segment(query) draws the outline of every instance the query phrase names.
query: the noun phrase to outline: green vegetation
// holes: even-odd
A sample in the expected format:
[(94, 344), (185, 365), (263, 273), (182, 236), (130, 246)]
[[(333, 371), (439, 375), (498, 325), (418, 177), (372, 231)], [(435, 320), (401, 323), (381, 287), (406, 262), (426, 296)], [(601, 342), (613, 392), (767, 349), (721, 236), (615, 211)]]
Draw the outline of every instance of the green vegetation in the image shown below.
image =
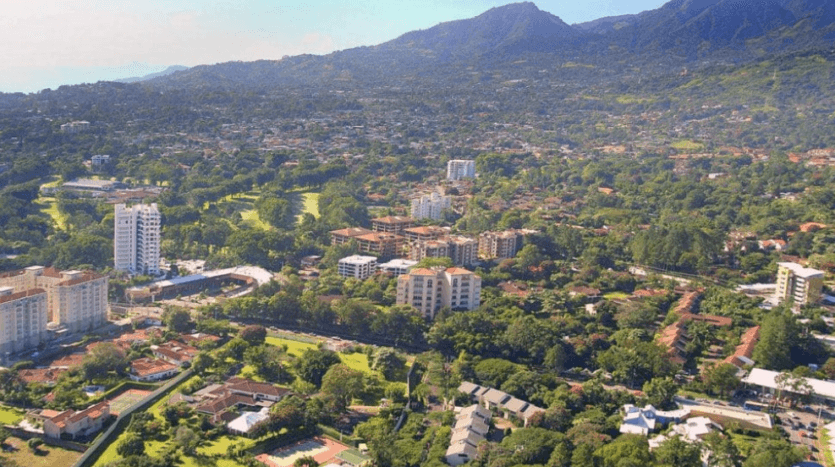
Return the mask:
[(701, 150), (705, 147), (703, 144), (690, 140), (680, 140), (671, 144), (671, 148), (672, 147), (679, 150), (692, 152)]
[(11, 437), (6, 440), (5, 444), (13, 448), (9, 450), (3, 450), (0, 454), (0, 465), (8, 465), (24, 467), (49, 467), (70, 466), (75, 464), (83, 453), (48, 445), (41, 445), (36, 453), (27, 447), (26, 441), (15, 437)]
[(16, 425), (18, 423), (24, 418), (25, 412), (18, 409), (0, 405), (0, 424)]

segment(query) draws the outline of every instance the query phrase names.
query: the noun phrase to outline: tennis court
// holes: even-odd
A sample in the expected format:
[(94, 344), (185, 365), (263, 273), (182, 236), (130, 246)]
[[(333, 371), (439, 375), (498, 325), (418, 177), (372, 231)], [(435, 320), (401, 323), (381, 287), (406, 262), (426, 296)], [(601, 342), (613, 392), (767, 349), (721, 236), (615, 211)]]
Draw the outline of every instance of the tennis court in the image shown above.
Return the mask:
[(310, 438), (276, 450), (271, 453), (259, 455), (255, 458), (269, 467), (292, 467), (296, 459), (307, 456), (313, 457), (320, 465), (332, 459), (339, 453), (349, 448), (343, 444), (324, 438), (317, 437)]
[(118, 415), (126, 410), (134, 404), (143, 399), (152, 392), (148, 390), (133, 389), (129, 389), (110, 400), (110, 410), (111, 414)]

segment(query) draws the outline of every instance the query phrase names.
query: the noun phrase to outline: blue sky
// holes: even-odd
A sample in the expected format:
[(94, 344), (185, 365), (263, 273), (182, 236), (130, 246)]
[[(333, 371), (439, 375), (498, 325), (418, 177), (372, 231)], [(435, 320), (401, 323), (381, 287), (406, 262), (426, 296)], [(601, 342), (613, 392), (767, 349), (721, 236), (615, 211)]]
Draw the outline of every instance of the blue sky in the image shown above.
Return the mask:
[[(304, 1), (266, 0), (30, 0), (4, 2), (0, 22), (0, 92), (33, 92), (62, 85), (138, 76), (161, 70), (170, 65), (192, 66), (238, 60), (279, 59), (285, 55), (322, 54), (357, 46), (379, 44), (412, 30), (429, 28), (441, 22), (473, 17), (493, 7), (507, 4), (509, 0), (401, 0), (397, 2), (377, 0), (308, 0)], [(539, 8), (560, 17), (569, 24), (588, 21), (606, 16), (636, 13), (661, 6), (665, 0), (541, 0), (535, 2)]]

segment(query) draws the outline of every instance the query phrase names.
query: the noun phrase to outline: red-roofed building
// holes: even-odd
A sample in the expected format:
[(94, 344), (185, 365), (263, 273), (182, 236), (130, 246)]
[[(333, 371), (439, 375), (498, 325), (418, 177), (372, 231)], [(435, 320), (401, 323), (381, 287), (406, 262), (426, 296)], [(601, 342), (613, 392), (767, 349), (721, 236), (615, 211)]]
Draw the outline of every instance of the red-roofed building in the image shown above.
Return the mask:
[(190, 361), (199, 353), (198, 349), (178, 341), (170, 341), (151, 348), (153, 355), (176, 365), (181, 366), (185, 363)]
[(44, 432), (46, 436), (53, 438), (61, 438), (62, 435), (69, 435), (74, 439), (80, 437), (85, 437), (93, 434), (100, 430), (105, 422), (110, 416), (109, 404), (108, 400), (94, 405), (82, 411), (78, 412), (71, 410), (64, 411), (44, 422)]
[(146, 382), (157, 381), (169, 378), (177, 374), (180, 366), (160, 359), (140, 358), (130, 362), (130, 378), (135, 381)]
[(18, 371), (18, 377), (27, 384), (34, 383), (49, 385), (55, 385), (60, 375), (68, 371), (67, 369), (53, 368), (38, 368), (36, 369), (22, 369)]
[(384, 216), (386, 217), (376, 218), (371, 220), (372, 224), (372, 230), (376, 232), (380, 232), (397, 234), (401, 234), (406, 229), (413, 227), (415, 223), (413, 218), (405, 216)]
[(759, 339), (760, 326), (755, 326), (748, 329), (742, 336), (740, 340), (741, 342), (736, 348), (734, 354), (726, 358), (722, 363), (729, 363), (741, 368), (755, 364), (752, 359), (753, 353)]

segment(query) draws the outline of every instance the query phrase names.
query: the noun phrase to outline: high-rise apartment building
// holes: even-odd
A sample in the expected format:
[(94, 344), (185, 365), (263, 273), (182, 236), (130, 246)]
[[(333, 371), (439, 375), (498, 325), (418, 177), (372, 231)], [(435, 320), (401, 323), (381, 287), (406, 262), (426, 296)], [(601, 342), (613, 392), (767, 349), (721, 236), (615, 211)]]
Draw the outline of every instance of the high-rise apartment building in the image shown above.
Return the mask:
[(115, 209), (114, 236), (114, 261), (116, 270), (126, 271), (135, 274), (159, 275), (160, 251), (160, 214), (156, 203), (135, 205), (129, 208), (124, 204), (116, 204)]
[(479, 255), (485, 258), (492, 259), (504, 259), (513, 258), (522, 245), (523, 235), (520, 231), (508, 230), (510, 231), (494, 232), (490, 231), (484, 232), (479, 236), (478, 249)]
[(805, 268), (798, 264), (790, 262), (780, 262), (778, 265), (777, 282), (776, 286), (775, 299), (778, 304), (786, 303), (799, 306), (811, 303), (815, 303), (820, 299), (824, 275), (823, 271), (810, 268)]
[[(7, 301), (21, 294), (37, 294), (43, 291), (43, 316), (44, 330), (48, 321), (65, 327), (70, 333), (83, 332), (106, 324), (108, 308), (107, 296), (108, 280), (106, 276), (84, 271), (59, 271), (53, 268), (46, 268), (42, 266), (33, 266), (0, 275), (0, 286), (11, 290), (11, 294), (2, 297)], [(17, 306), (23, 302), (16, 302)]]
[(3, 355), (36, 347), (46, 339), (47, 313), (47, 294), (45, 290), (38, 288), (30, 289), (25, 291), (15, 292), (13, 287), (0, 287), (0, 351)]
[(475, 160), (449, 160), (447, 168), (447, 179), (451, 181), (460, 180), (467, 178), (475, 178)]
[(419, 311), (428, 319), (433, 319), (439, 310), (444, 307), (448, 307), (454, 310), (473, 310), (480, 305), (481, 278), (472, 272), (462, 268), (432, 269), (420, 268), (411, 270), (408, 274), (398, 277), (396, 303), (411, 305)]
[(435, 192), (411, 199), (411, 217), (415, 219), (422, 219), (427, 218), (436, 220), (441, 219), (443, 210), (451, 208), (451, 198)]

